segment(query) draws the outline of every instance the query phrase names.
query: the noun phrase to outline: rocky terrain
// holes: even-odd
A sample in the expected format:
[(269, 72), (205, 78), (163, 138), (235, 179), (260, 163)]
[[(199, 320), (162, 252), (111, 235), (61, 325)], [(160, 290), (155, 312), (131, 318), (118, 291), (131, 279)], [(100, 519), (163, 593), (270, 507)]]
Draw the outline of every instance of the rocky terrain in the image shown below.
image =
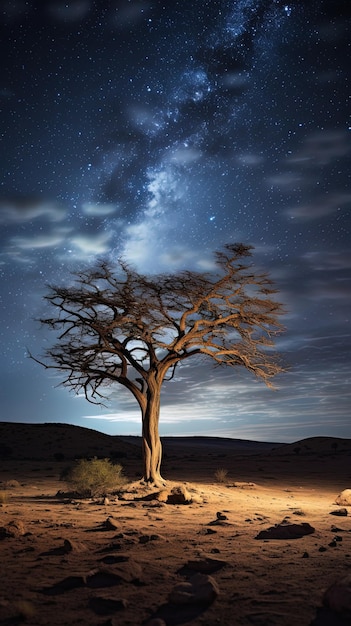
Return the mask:
[[(112, 437), (90, 430), (62, 424), (29, 425), (4, 423), (0, 424), (0, 624), (13, 625), (25, 623), (35, 626), (77, 625), (112, 626), (171, 626), (180, 624), (242, 626), (344, 626), (351, 622), (351, 440), (320, 437), (284, 445), (211, 438), (165, 438), (163, 473), (167, 483), (160, 489), (141, 484), (141, 443), (139, 438)], [(107, 457), (122, 464), (127, 480), (126, 484), (104, 497), (76, 498), (60, 478), (76, 458)]]

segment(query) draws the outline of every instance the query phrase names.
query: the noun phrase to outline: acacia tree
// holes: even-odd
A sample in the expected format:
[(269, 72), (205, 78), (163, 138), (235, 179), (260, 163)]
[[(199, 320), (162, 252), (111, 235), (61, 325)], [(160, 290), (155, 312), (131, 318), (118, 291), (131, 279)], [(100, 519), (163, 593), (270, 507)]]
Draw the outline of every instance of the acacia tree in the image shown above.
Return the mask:
[(101, 404), (106, 397), (106, 388), (118, 382), (132, 393), (140, 407), (142, 420), (143, 464), (143, 477), (146, 482), (157, 483), (162, 481), (160, 472), (162, 452), (158, 426), (159, 422), (161, 388), (164, 381), (173, 378), (177, 365), (190, 358), (202, 355), (211, 359), (217, 365), (232, 367), (242, 366), (270, 386), (272, 377), (283, 370), (276, 355), (272, 350), (274, 337), (284, 330), (278, 319), (283, 312), (281, 304), (272, 298), (277, 292), (267, 274), (255, 270), (244, 259), (251, 256), (252, 245), (230, 244), (215, 253), (216, 271), (207, 273), (184, 271), (178, 273), (147, 276), (136, 271), (121, 259), (115, 267), (106, 261), (76, 274), (76, 281), (71, 287), (50, 286), (46, 299), (55, 310), (55, 316), (40, 320), (43, 324), (57, 331), (57, 342), (47, 350), (43, 361), (37, 359), (43, 366), (66, 373), (62, 384), (77, 392), (83, 392), (90, 402)]

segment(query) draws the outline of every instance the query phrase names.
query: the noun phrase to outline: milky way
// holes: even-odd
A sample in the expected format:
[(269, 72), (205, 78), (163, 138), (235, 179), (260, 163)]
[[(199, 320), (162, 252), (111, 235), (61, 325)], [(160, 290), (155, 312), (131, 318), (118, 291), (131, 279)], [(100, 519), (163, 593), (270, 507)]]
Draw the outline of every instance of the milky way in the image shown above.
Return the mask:
[(1, 2), (1, 129), (2, 145), (0, 207), (2, 321), (1, 325), (2, 419), (18, 421), (67, 421), (115, 433), (140, 433), (140, 418), (133, 399), (118, 389), (111, 395), (111, 404), (100, 411), (56, 385), (60, 382), (27, 358), (27, 349), (39, 354), (51, 340), (34, 319), (43, 315), (46, 283), (70, 280), (70, 273), (105, 256), (115, 259), (122, 255), (145, 272), (211, 268), (211, 252), (227, 242), (241, 241), (255, 245), (254, 262), (272, 274), (288, 311), (285, 321), (288, 330), (276, 346), (290, 365), (289, 373), (281, 377), (273, 394), (242, 372), (213, 371), (207, 362), (183, 368), (164, 391), (161, 432), (209, 434), (286, 441), (313, 435), (351, 436), (349, 421), (350, 391), (350, 127), (350, 94), (349, 73), (351, 12), (349, 2), (257, 0), (174, 1), (122, 0), (106, 3), (78, 0), (71, 2), (48, 2), (42, 8), (31, 2)]

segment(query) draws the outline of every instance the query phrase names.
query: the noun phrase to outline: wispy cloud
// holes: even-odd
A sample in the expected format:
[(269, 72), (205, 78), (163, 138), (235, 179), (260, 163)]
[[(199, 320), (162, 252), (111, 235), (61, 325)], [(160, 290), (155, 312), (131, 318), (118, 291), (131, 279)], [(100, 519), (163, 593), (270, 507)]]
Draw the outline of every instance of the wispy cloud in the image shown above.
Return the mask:
[(54, 202), (34, 199), (21, 198), (23, 199), (4, 199), (0, 201), (0, 223), (4, 224), (9, 223), (13, 223), (18, 224), (36, 220), (39, 218), (52, 222), (59, 222), (65, 219), (66, 215), (66, 211), (64, 207), (60, 206)]

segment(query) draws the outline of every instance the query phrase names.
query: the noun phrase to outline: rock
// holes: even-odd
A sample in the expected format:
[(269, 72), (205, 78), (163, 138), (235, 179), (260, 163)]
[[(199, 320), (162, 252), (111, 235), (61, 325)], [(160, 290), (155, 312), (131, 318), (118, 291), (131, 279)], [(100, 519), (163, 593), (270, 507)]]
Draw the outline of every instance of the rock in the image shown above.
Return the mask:
[(70, 540), (71, 539), (64, 539), (63, 547), (63, 551), (64, 553), (75, 552), (82, 552), (86, 550), (87, 549), (85, 545), (83, 543)]
[(115, 586), (122, 582), (139, 583), (142, 572), (141, 566), (133, 561), (127, 561), (113, 567), (114, 568), (103, 567), (92, 570), (85, 578), (86, 585), (91, 588), (98, 588)]
[(351, 506), (351, 489), (345, 489), (338, 495), (335, 501), (336, 504), (340, 506)]
[(190, 571), (205, 574), (210, 574), (215, 572), (221, 569), (228, 564), (223, 560), (207, 557), (200, 559), (194, 560), (190, 560), (180, 569), (178, 573), (182, 574), (186, 573)]
[(219, 594), (219, 590), (217, 584), (213, 578), (205, 574), (197, 573), (186, 582), (180, 583), (174, 587), (169, 596), (169, 603), (176, 605), (205, 605), (207, 606), (212, 603)]
[(8, 524), (0, 527), (0, 539), (11, 538), (16, 538), (25, 534), (25, 528), (23, 522), (19, 520), (11, 520)]
[(228, 517), (223, 513), (219, 511), (219, 512), (216, 513), (216, 516), (218, 520), (220, 520), (225, 521), (223, 520), (228, 520)]
[(243, 489), (251, 489), (256, 487), (255, 483), (251, 482), (242, 482), (236, 481), (230, 485), (227, 486), (232, 487)]
[(163, 489), (155, 494), (155, 497), (157, 501), (165, 503), (168, 501), (168, 498), (170, 494), (170, 490), (167, 489)]
[(347, 516), (348, 514), (348, 512), (346, 508), (339, 508), (341, 509), (337, 509), (330, 512), (331, 515), (340, 516)]
[(315, 528), (307, 523), (296, 524), (292, 524), (287, 522), (282, 522), (282, 523), (261, 531), (255, 538), (258, 539), (294, 539), (301, 538), (302, 536), (311, 534), (315, 532)]
[(184, 485), (180, 485), (173, 488), (172, 489), (168, 496), (167, 501), (168, 504), (190, 504), (192, 501), (192, 497)]
[(109, 517), (105, 520), (104, 525), (105, 529), (107, 530), (111, 530), (116, 531), (114, 530), (119, 530), (120, 526), (117, 520), (116, 521), (113, 517)]
[(127, 600), (123, 599), (118, 599), (111, 597), (105, 597), (95, 596), (90, 598), (89, 603), (89, 607), (98, 615), (108, 615), (117, 611), (127, 608), (128, 604)]
[(323, 604), (333, 611), (351, 619), (351, 574), (348, 575), (331, 585), (324, 594)]
[(151, 541), (155, 541), (161, 538), (160, 537), (160, 536), (156, 534), (152, 534), (150, 535), (141, 535), (139, 538), (139, 543), (141, 544), (145, 544), (150, 542)]
[(50, 587), (43, 588), (40, 590), (43, 594), (51, 596), (59, 595), (68, 591), (85, 586), (85, 578), (84, 574), (75, 574), (67, 577), (61, 580)]

